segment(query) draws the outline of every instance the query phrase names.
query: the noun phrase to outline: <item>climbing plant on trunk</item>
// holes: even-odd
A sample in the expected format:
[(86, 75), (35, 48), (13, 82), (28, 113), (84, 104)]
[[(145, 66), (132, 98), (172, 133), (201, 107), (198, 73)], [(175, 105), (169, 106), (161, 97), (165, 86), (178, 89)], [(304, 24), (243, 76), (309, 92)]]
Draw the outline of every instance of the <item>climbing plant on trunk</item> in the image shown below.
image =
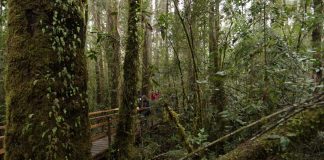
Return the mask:
[(88, 106), (86, 98), (87, 82), (87, 78), (86, 59), (84, 53), (85, 41), (87, 6), (85, 0), (71, 0), (73, 1), (59, 0), (55, 1), (49, 0), (8, 0), (9, 13), (8, 20), (8, 39), (7, 74), (5, 80), (6, 101), (7, 109), (7, 118), (5, 146), (5, 159), (10, 160), (32, 159), (35, 160), (86, 160), (90, 159), (90, 141), (88, 113)]
[(133, 145), (135, 141), (135, 118), (137, 110), (136, 109), (137, 105), (136, 100), (137, 90), (136, 86), (138, 81), (138, 61), (139, 53), (138, 30), (137, 25), (139, 18), (137, 14), (140, 6), (139, 0), (129, 0), (128, 3), (129, 5), (127, 39), (125, 56), (124, 65), (124, 74), (123, 95), (122, 102), (121, 106), (119, 110), (119, 121), (117, 129), (116, 141), (118, 160), (126, 160), (133, 159)]

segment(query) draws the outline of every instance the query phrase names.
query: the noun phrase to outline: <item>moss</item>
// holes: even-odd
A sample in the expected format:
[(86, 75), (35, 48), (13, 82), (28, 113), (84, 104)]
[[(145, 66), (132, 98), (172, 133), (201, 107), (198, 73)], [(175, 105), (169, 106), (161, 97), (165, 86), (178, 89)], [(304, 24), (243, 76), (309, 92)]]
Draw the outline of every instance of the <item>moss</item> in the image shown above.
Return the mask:
[(250, 160), (266, 159), (267, 157), (280, 152), (280, 142), (277, 140), (270, 139), (269, 136), (274, 135), (287, 136), (288, 133), (294, 133), (297, 135), (291, 138), (291, 140), (303, 139), (306, 140), (315, 136), (314, 132), (318, 129), (323, 129), (324, 123), (324, 107), (320, 108), (314, 109), (309, 109), (303, 112), (298, 114), (292, 118), (286, 123), (276, 128), (264, 135), (260, 137), (254, 141), (249, 141), (241, 145), (232, 151), (223, 156), (218, 159), (221, 160), (239, 160), (252, 159)]
[[(5, 137), (5, 159), (15, 160), (26, 159), (40, 160), (49, 159), (53, 159), (62, 160), (67, 158), (85, 160), (90, 159), (90, 135), (88, 117), (88, 111), (86, 99), (86, 83), (87, 79), (85, 58), (84, 54), (85, 24), (80, 15), (76, 14), (70, 17), (71, 22), (67, 23), (62, 22), (59, 26), (52, 26), (53, 16), (53, 12), (59, 9), (54, 7), (54, 2), (50, 0), (26, 0), (22, 1), (8, 0), (9, 15), (8, 28), (9, 34), (8, 41), (7, 74), (5, 80), (7, 115), (7, 123)], [(75, 34), (81, 41), (75, 50), (76, 56), (72, 55), (72, 51), (65, 48), (60, 56), (52, 47), (54, 34), (50, 31), (43, 32), (45, 26), (66, 28), (70, 31), (69, 34)], [(72, 78), (67, 81), (67, 76), (59, 76), (58, 72), (62, 72), (65, 68)], [(65, 44), (71, 44), (73, 35), (68, 35), (65, 39)], [(72, 94), (72, 86), (78, 90), (78, 94)], [(63, 62), (59, 60), (59, 56), (66, 57)], [(76, 27), (80, 27), (81, 31), (76, 34)], [(84, 4), (73, 4), (73, 5), (83, 7)], [(60, 15), (68, 15), (70, 10)]]
[(118, 157), (119, 160), (129, 160), (134, 159), (134, 154), (135, 150), (133, 145), (135, 141), (135, 119), (137, 110), (136, 109), (137, 105), (136, 100), (137, 90), (136, 86), (138, 81), (138, 64), (139, 50), (138, 33), (137, 24), (139, 19), (137, 15), (140, 6), (138, 5), (140, 4), (139, 0), (129, 0), (129, 10), (127, 38), (126, 51), (124, 63), (124, 73), (123, 96), (122, 102), (119, 112), (119, 121), (117, 129), (116, 141), (115, 143), (117, 147)]
[(180, 136), (180, 140), (181, 140), (185, 148), (187, 149), (188, 153), (189, 153), (193, 152), (193, 148), (189, 141), (188, 136), (186, 134), (185, 128), (181, 125), (178, 114), (170, 109), (171, 108), (167, 107), (166, 108), (169, 114), (170, 118), (174, 123), (178, 131), (178, 135)]

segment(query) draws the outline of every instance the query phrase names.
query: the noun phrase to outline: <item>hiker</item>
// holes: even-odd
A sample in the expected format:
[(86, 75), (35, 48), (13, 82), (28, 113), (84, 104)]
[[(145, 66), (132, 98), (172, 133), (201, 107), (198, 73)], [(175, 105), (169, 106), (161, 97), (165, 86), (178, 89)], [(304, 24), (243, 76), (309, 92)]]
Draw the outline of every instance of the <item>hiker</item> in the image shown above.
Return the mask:
[(140, 110), (141, 108), (145, 110), (142, 111), (142, 116), (143, 114), (145, 118), (146, 117), (150, 115), (151, 113), (150, 109), (149, 106), (150, 108), (150, 103), (149, 99), (146, 95), (142, 95), (142, 97), (140, 99)]

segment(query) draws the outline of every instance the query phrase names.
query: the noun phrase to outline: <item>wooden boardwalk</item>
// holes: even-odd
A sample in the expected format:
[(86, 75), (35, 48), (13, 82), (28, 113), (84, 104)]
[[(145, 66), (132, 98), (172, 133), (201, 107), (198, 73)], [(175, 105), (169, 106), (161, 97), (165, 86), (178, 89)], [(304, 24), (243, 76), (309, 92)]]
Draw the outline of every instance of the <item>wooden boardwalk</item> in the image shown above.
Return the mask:
[[(91, 152), (92, 157), (94, 160), (98, 160), (104, 158), (105, 154), (108, 149), (108, 147), (112, 145), (113, 141), (112, 143), (114, 137), (116, 133), (116, 128), (118, 120), (118, 109), (109, 109), (111, 110), (106, 110), (93, 112), (89, 113), (89, 118), (91, 125), (90, 127), (92, 135), (91, 138), (92, 143)], [(5, 128), (3, 124), (1, 127), (0, 125), (0, 144), (3, 144), (4, 136), (3, 136)], [(4, 152), (4, 148), (0, 146), (0, 160), (2, 156), (3, 158)], [(140, 108), (142, 109), (138, 109), (138, 113), (140, 113), (146, 110), (148, 110), (151, 108)], [(137, 128), (141, 127), (140, 126), (139, 123)]]
[(93, 158), (94, 159), (98, 159), (103, 158), (105, 153), (108, 149), (109, 144), (108, 140), (108, 136), (106, 137), (104, 137), (100, 139), (96, 140), (92, 142), (91, 154)]

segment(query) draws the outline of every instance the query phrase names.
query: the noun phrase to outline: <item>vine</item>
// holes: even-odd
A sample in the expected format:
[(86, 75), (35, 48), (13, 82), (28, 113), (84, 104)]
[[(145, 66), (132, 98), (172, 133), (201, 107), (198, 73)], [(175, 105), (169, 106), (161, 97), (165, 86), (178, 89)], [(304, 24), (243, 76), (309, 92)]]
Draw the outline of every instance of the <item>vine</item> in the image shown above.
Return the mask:
[[(74, 62), (77, 57), (78, 49), (82, 44), (81, 37), (83, 29), (79, 21), (74, 21), (74, 18), (79, 15), (83, 15), (83, 10), (77, 5), (75, 0), (56, 0), (52, 2), (51, 6), (53, 6), (52, 11), (46, 22), (42, 20), (40, 22), (43, 34), (47, 35), (52, 44), (52, 48), (54, 55), (56, 61), (50, 64), (50, 71), (44, 77), (49, 81), (46, 96), (51, 106), (51, 108), (48, 114), (51, 123), (54, 124), (51, 128), (47, 128), (42, 134), (42, 138), (47, 139), (49, 143), (46, 147), (46, 159), (57, 159), (58, 153), (58, 148), (63, 147), (66, 151), (71, 151), (73, 147), (69, 137), (75, 136), (76, 132), (71, 128), (80, 128), (81, 124), (81, 117), (69, 117), (69, 108), (80, 104), (74, 99), (85, 99), (81, 92), (78, 95), (79, 89), (76, 84), (77, 77), (74, 76), (76, 64)], [(73, 118), (74, 126), (71, 126), (72, 123), (67, 123), (68, 118)], [(81, 105), (83, 105), (83, 109), (86, 109), (84, 100), (82, 100)], [(66, 160), (70, 159), (71, 154), (65, 156)], [(41, 125), (45, 124), (41, 121)], [(36, 85), (37, 81), (33, 84)]]

